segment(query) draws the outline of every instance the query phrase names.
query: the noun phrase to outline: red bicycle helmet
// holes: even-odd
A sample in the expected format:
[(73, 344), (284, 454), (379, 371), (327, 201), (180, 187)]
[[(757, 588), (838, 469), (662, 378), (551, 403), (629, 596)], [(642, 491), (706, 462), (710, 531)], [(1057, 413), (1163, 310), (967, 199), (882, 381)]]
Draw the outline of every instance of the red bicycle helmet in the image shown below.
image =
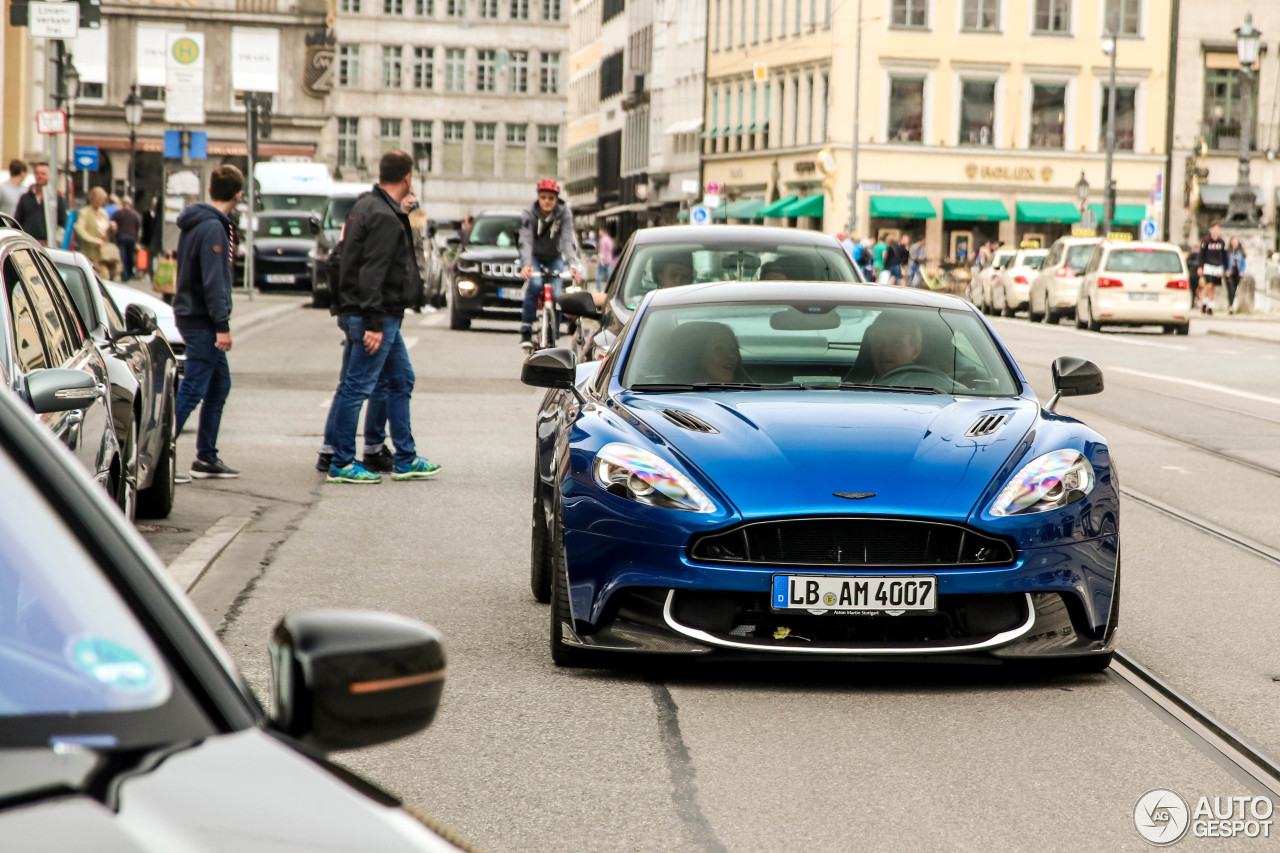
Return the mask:
[(562, 189), (556, 180), (549, 178), (544, 178), (537, 183), (537, 192), (549, 191), (559, 195)]

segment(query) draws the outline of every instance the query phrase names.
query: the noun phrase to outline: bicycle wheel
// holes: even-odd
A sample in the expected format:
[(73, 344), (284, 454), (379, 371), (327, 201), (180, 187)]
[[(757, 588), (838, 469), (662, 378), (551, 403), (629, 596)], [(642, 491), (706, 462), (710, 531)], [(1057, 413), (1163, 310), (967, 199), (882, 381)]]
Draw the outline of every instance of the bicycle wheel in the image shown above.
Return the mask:
[(552, 348), (555, 344), (555, 309), (552, 303), (548, 302), (543, 305), (540, 317), (539, 328), (539, 349)]

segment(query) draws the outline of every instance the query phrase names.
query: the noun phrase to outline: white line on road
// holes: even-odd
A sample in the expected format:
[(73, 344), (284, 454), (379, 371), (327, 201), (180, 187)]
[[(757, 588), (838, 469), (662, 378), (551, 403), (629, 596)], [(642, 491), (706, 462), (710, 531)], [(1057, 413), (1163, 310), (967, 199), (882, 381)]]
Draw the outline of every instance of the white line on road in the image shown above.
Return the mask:
[(208, 568), (252, 519), (247, 516), (228, 516), (221, 517), (204, 534), (186, 548), (169, 566), (170, 575), (184, 592), (189, 592)]
[[(1185, 345), (1162, 343), (1138, 339), (1134, 336), (1124, 336), (1117, 334), (1104, 334), (1077, 329), (1070, 327), (1058, 325), (1041, 324), (1037, 323), (1031, 325), (1056, 332), (1089, 338), (1093, 340), (1106, 341), (1138, 346), (1180, 351), (1185, 351), (1191, 348)], [(1008, 318), (991, 317), (992, 322), (1004, 322), (1014, 325), (1026, 327), (1027, 323)]]
[(404, 336), (403, 338), (406, 350), (412, 349), (419, 341), (419, 337), (408, 336)]
[(1143, 378), (1159, 380), (1184, 385), (1237, 397), (1276, 405), (1280, 405), (1280, 398), (1273, 397), (1221, 386), (1212, 383), (1121, 367), (1108, 367), (1109, 372), (1116, 372)]

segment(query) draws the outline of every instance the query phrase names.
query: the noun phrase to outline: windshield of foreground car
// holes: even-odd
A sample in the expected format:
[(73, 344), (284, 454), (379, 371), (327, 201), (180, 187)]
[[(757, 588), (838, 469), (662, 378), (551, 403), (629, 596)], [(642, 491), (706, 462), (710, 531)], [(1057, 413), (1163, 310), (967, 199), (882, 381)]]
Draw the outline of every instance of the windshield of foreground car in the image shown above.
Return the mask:
[[(1013, 396), (1020, 387), (979, 318), (970, 311), (851, 302), (731, 303), (653, 308), (645, 312), (622, 374), (622, 385), (633, 390), (748, 390), (750, 386), (858, 390), (874, 386), (960, 395)], [(685, 389), (668, 386), (700, 386)]]
[(483, 246), (503, 248), (517, 247), (518, 243), (520, 220), (519, 216), (481, 216), (474, 222), (467, 241), (468, 246)]
[(699, 244), (663, 244), (638, 246), (629, 262), (621, 291), (624, 303), (630, 308), (635, 308), (649, 291), (673, 286), (720, 281), (780, 280), (857, 282), (849, 256), (839, 247), (804, 245), (766, 245), (761, 242), (707, 248)]
[(357, 197), (351, 196), (349, 197), (336, 197), (329, 200), (324, 214), (323, 229), (328, 230), (334, 230), (342, 228), (349, 213), (357, 200)]

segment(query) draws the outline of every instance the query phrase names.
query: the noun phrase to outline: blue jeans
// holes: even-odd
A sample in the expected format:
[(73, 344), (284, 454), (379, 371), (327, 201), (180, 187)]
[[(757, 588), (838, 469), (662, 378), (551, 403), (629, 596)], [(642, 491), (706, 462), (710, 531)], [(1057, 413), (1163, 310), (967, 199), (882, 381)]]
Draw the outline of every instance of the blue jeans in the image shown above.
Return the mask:
[(612, 272), (613, 264), (606, 264), (601, 262), (597, 262), (597, 285), (596, 290), (601, 292), (608, 281)]
[(395, 465), (408, 465), (417, 455), (410, 424), (410, 402), (415, 376), (401, 332), (401, 321), (397, 317), (383, 320), (381, 345), (375, 354), (368, 353), (363, 345), (364, 327), (362, 317), (347, 316), (348, 352), (344, 379), (336, 394), (331, 408), (332, 428), (330, 437), (334, 453), (331, 465), (342, 469), (355, 461), (355, 435), (361, 408), (380, 382), (384, 382), (386, 390), (386, 413), (395, 450)]
[[(369, 398), (365, 414), (364, 447), (365, 453), (376, 451), (384, 445), (387, 433), (387, 386), (384, 378), (380, 378)], [(335, 391), (335, 399), (345, 381), (352, 343), (348, 333), (348, 322), (346, 316), (339, 316), (337, 323), (343, 334), (343, 350), (338, 387)], [(323, 452), (333, 454), (333, 429), (337, 406), (331, 403), (325, 426)]]
[(188, 418), (202, 402), (197, 431), (197, 459), (211, 463), (218, 459), (216, 444), (223, 408), (231, 387), (231, 380), (226, 353), (215, 348), (216, 332), (204, 329), (179, 328), (186, 345), (186, 366), (177, 394), (176, 433), (181, 434)]
[(122, 260), (122, 281), (127, 282), (131, 280), (135, 272), (135, 261), (136, 239), (131, 237), (118, 237), (116, 241)]
[[(558, 257), (552, 261), (544, 262), (534, 258), (533, 263), (534, 274), (526, 284), (524, 290), (521, 316), (520, 333), (531, 333), (534, 318), (537, 311), (537, 303), (546, 280), (550, 277), (554, 297), (558, 298), (561, 291), (561, 281), (560, 274), (567, 268), (562, 258)], [(558, 325), (562, 317), (557, 310), (556, 319)], [(541, 280), (537, 277), (541, 273)]]

